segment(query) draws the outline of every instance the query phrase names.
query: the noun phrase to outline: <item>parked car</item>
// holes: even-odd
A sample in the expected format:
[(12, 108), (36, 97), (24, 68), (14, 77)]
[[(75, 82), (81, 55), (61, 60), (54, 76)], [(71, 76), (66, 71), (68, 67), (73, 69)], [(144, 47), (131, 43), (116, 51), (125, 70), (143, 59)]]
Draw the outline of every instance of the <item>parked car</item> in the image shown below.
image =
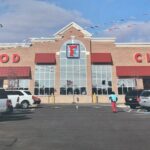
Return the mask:
[(8, 96), (12, 101), (12, 102), (13, 107), (20, 107), (25, 109), (34, 104), (40, 104), (41, 100), (38, 98), (32, 95), (30, 91), (24, 90), (6, 90)]
[(130, 106), (130, 108), (134, 109), (138, 106), (140, 106), (139, 103), (140, 98), (139, 100), (139, 98), (141, 93), (142, 93), (143, 90), (141, 89), (134, 89), (126, 93), (125, 98), (125, 104)]
[(0, 113), (8, 112), (9, 113), (13, 112), (13, 108), (11, 100), (9, 99), (8, 98), (7, 94), (4, 89), (0, 89)]
[(150, 111), (150, 90), (143, 90), (143, 91), (140, 96), (140, 99), (139, 103), (142, 107), (148, 109), (146, 110)]

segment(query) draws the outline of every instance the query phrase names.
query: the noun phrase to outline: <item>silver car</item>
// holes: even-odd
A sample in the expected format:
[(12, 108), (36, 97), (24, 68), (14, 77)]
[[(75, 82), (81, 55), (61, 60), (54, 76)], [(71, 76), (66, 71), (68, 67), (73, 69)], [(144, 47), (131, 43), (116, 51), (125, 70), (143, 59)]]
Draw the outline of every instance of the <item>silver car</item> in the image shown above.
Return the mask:
[(139, 104), (143, 107), (147, 109), (149, 112), (150, 110), (150, 90), (145, 90), (141, 93), (140, 98)]

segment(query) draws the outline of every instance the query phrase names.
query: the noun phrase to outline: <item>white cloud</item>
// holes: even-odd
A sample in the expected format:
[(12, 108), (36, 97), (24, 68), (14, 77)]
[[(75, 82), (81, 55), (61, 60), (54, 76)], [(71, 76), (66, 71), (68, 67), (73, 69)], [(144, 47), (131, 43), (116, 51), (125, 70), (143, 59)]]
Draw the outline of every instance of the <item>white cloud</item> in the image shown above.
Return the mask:
[(116, 24), (109, 28), (104, 31), (103, 35), (105, 36), (112, 37), (116, 37), (118, 42), (150, 42), (150, 21), (148, 22), (142, 22), (131, 21), (121, 24)]
[(4, 5), (6, 10), (5, 10), (1, 8), (1, 12), (4, 12), (0, 14), (0, 22), (4, 27), (0, 29), (0, 42), (20, 42), (30, 37), (35, 37), (50, 36), (50, 35), (58, 30), (65, 25), (67, 25), (69, 22), (74, 21), (82, 25), (85, 25), (90, 24), (90, 20), (84, 19), (80, 13), (81, 12), (74, 11), (70, 11), (62, 8), (54, 4), (42, 1), (36, 0), (0, 0), (0, 3)]

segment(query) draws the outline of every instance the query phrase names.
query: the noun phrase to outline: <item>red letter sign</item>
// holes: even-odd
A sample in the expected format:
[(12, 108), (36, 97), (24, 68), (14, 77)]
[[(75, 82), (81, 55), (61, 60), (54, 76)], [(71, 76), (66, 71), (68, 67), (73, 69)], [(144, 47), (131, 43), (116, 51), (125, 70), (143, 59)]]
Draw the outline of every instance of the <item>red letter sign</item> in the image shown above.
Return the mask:
[(12, 59), (13, 64), (14, 63), (18, 63), (20, 60), (20, 56), (17, 54), (13, 54)]
[(6, 54), (1, 54), (0, 57), (0, 62), (5, 63), (7, 63), (9, 60), (9, 56)]
[(142, 63), (142, 54), (140, 53), (136, 53), (134, 57), (135, 59), (138, 63)]
[(73, 57), (74, 56), (74, 52), (75, 50), (73, 49), (77, 48), (77, 45), (70, 45), (70, 56)]
[(148, 53), (146, 54), (147, 62), (150, 63), (150, 54)]
[(67, 44), (66, 50), (67, 58), (79, 58), (80, 54), (80, 51), (79, 44)]

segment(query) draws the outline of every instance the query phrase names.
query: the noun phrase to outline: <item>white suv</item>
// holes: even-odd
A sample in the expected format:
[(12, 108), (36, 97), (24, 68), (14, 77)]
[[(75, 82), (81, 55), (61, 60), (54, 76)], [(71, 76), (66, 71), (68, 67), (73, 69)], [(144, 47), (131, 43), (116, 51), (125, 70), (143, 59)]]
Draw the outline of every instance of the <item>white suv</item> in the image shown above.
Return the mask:
[(34, 103), (33, 97), (31, 93), (29, 92), (31, 91), (21, 90), (6, 90), (6, 94), (7, 93), (9, 100), (10, 98), (12, 102), (12, 106), (15, 107), (22, 106), (20, 107), (24, 109), (28, 108), (28, 107), (33, 105)]

